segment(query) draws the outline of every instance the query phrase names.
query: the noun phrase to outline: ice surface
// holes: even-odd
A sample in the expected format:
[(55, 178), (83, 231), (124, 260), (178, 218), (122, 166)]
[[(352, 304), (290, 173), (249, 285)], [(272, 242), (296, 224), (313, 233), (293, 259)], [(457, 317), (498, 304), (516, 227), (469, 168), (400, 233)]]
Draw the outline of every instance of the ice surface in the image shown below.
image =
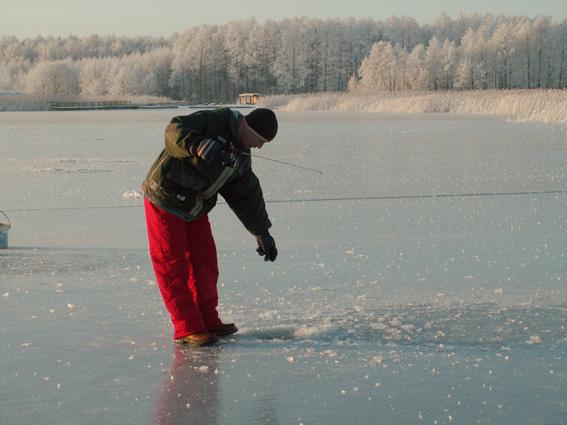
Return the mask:
[[(322, 176), (256, 159), (253, 166), (261, 179), (280, 254), (275, 264), (266, 264), (255, 254), (255, 242), (224, 204), (210, 214), (221, 266), (220, 293), (222, 318), (235, 321), (242, 330), (216, 347), (194, 350), (172, 345), (170, 328), (149, 263), (139, 185), (163, 143), (163, 128), (177, 110), (5, 113), (0, 116), (0, 209), (7, 210), (12, 222), (10, 249), (0, 251), (1, 410), (2, 424), (329, 424), (408, 423), (567, 424), (567, 214), (567, 132), (565, 127), (450, 115), (386, 115), (359, 113), (280, 113), (280, 135), (259, 154), (324, 170)], [(539, 192), (530, 194), (453, 197), (415, 197), (442, 194), (473, 194)], [(310, 201), (314, 199), (372, 197), (366, 200)]]

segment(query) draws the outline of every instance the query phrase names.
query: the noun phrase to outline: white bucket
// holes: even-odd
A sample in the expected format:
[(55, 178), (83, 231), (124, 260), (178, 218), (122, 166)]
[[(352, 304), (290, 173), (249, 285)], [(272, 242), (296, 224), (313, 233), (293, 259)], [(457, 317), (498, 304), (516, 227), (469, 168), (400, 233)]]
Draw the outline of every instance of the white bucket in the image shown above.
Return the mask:
[(5, 223), (1, 221), (0, 222), (0, 249), (4, 249), (8, 248), (8, 232), (11, 227), (11, 224), (8, 216), (2, 211), (0, 211), (0, 215), (1, 214), (6, 218), (7, 222)]

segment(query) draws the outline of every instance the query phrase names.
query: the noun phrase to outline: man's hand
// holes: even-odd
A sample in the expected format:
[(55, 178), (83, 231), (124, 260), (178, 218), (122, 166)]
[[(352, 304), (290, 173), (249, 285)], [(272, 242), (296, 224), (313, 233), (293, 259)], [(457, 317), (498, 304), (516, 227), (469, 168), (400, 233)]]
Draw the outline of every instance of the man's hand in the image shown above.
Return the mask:
[(273, 238), (267, 230), (263, 235), (257, 236), (258, 247), (256, 251), (260, 256), (264, 256), (264, 260), (273, 262), (277, 256), (277, 249)]
[(195, 156), (197, 156), (208, 162), (214, 162), (232, 167), (236, 159), (236, 154), (232, 144), (221, 137), (216, 138), (208, 138), (197, 140), (189, 146), (189, 152)]

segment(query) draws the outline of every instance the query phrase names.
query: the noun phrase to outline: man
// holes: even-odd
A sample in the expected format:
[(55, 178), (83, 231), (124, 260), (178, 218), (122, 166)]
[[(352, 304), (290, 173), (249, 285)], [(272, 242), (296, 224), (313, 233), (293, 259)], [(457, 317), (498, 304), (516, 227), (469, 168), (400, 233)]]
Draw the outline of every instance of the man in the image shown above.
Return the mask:
[(221, 195), (243, 224), (257, 239), (257, 252), (267, 261), (275, 261), (277, 254), (276, 245), (268, 230), (271, 226), (259, 181), (251, 169), (250, 148), (260, 148), (276, 136), (278, 124), (274, 112), (260, 107), (243, 117), (237, 110), (224, 109), (199, 111), (187, 116), (179, 116), (172, 119), (165, 131), (165, 147), (152, 166), (142, 186), (151, 259), (161, 294), (174, 326), (174, 340), (179, 343), (201, 346), (215, 343), (221, 337), (238, 331), (234, 323), (222, 323), (217, 312), (218, 298), (217, 288), (218, 270), (216, 249), (207, 215), (216, 204), (217, 194)]

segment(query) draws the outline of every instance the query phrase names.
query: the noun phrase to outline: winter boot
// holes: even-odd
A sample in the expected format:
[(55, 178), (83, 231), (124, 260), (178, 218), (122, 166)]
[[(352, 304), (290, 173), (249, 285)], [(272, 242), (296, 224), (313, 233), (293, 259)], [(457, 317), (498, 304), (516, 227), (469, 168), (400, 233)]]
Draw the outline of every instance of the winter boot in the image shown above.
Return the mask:
[(236, 333), (238, 330), (234, 323), (222, 323), (217, 326), (211, 329), (208, 329), (209, 332), (216, 334), (217, 337), (221, 337), (230, 335), (231, 334)]

